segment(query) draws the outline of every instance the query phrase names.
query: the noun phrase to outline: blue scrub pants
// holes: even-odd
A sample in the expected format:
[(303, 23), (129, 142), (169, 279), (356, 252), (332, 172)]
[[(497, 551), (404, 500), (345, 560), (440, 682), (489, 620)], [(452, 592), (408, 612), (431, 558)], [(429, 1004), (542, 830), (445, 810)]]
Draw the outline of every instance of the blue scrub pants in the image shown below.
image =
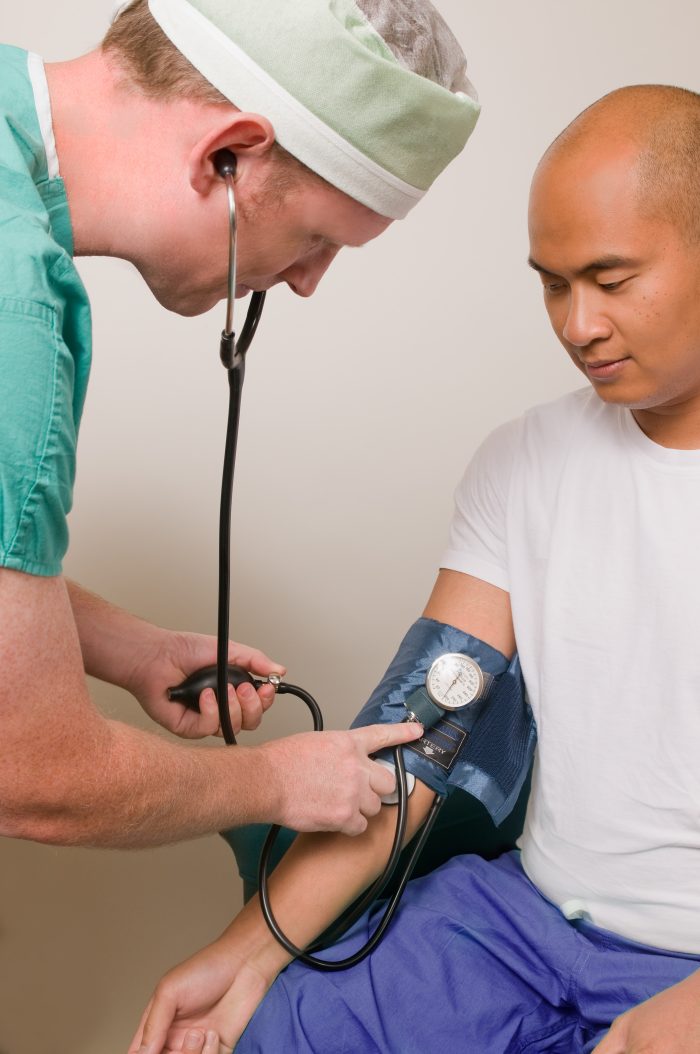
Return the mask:
[[(517, 850), (490, 862), (472, 855), (457, 857), (433, 873), (409, 884), (400, 910), (379, 947), (368, 960), (350, 970), (329, 975), (293, 962), (277, 979), (236, 1047), (236, 1054), (468, 1054), (590, 1054), (616, 1016), (700, 969), (700, 957), (670, 953), (631, 942), (582, 922), (569, 922), (524, 875)], [(374, 928), (378, 912), (374, 908), (326, 957), (341, 958), (356, 950)]]

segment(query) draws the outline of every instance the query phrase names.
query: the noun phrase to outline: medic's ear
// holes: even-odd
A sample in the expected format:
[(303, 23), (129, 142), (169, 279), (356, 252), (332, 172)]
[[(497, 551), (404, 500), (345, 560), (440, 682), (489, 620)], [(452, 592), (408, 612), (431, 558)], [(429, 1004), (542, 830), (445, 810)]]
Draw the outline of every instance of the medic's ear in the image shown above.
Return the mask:
[(235, 171), (242, 177), (243, 163), (267, 155), (275, 141), (274, 129), (268, 119), (257, 114), (228, 111), (215, 130), (211, 131), (199, 141), (191, 151), (189, 159), (189, 178), (191, 186), (198, 194), (207, 195), (219, 184), (222, 173), (218, 159), (220, 155), (225, 155), (229, 164), (234, 157)]

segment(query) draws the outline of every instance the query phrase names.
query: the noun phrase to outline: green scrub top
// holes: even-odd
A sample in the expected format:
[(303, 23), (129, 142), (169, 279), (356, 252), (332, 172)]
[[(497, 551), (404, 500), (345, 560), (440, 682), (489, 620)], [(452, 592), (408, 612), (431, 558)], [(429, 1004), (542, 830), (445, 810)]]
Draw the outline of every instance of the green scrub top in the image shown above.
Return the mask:
[(67, 517), (72, 504), (78, 430), (88, 381), (91, 356), (91, 318), (88, 297), (73, 262), (73, 237), (65, 188), (58, 171), (45, 75), (41, 59), (15, 47), (0, 46), (0, 566), (36, 575), (60, 575), (68, 541)]

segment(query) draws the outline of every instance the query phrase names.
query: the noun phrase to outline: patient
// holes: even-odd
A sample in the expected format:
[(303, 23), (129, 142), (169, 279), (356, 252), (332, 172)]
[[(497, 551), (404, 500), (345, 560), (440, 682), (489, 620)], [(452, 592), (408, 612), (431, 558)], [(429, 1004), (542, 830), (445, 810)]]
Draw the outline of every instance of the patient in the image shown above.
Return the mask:
[[(490, 861), (463, 855), (409, 886), (399, 913), (379, 948), (358, 968), (328, 975), (292, 962), (267, 931), (256, 901), (251, 901), (217, 941), (163, 978), (133, 1042), (132, 1051), (254, 1052), (426, 1054), (433, 1052), (603, 1054), (700, 1052), (700, 647), (700, 265), (700, 96), (675, 88), (643, 86), (613, 92), (581, 114), (549, 148), (535, 173), (530, 202), (531, 265), (541, 277), (546, 310), (560, 342), (589, 385), (496, 430), (478, 451), (459, 486), (449, 545), (425, 615), (470, 634), (510, 658), (517, 648), (538, 731), (538, 754), (521, 848)], [(299, 837), (270, 881), (277, 920), (299, 946), (311, 943), (381, 870), (393, 835), (395, 810), (385, 806), (363, 836), (315, 835)], [(434, 791), (420, 778), (410, 799), (410, 828), (415, 831), (430, 808)], [(339, 959), (361, 945), (373, 926), (378, 907), (332, 950)]]

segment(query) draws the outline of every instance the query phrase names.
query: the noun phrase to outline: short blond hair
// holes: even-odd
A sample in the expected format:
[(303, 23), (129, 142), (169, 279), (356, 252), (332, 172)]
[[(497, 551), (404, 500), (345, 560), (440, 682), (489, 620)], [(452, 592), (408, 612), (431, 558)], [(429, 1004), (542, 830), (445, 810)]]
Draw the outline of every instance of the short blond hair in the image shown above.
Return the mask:
[(224, 104), (230, 102), (216, 88), (207, 81), (172, 43), (150, 13), (147, 0), (133, 0), (118, 12), (102, 43), (102, 51), (113, 60), (125, 75), (128, 86), (151, 98), (165, 100), (177, 98), (188, 98), (205, 103)]
[[(131, 0), (115, 17), (102, 43), (102, 50), (114, 63), (123, 75), (123, 85), (129, 90), (136, 91), (147, 97), (165, 102), (176, 99), (188, 99), (205, 104), (234, 105), (201, 74), (170, 41), (150, 12), (147, 0)], [(282, 147), (276, 141), (272, 147), (276, 165), (274, 176), (269, 177), (264, 187), (267, 203), (280, 205), (302, 178), (326, 182)]]

